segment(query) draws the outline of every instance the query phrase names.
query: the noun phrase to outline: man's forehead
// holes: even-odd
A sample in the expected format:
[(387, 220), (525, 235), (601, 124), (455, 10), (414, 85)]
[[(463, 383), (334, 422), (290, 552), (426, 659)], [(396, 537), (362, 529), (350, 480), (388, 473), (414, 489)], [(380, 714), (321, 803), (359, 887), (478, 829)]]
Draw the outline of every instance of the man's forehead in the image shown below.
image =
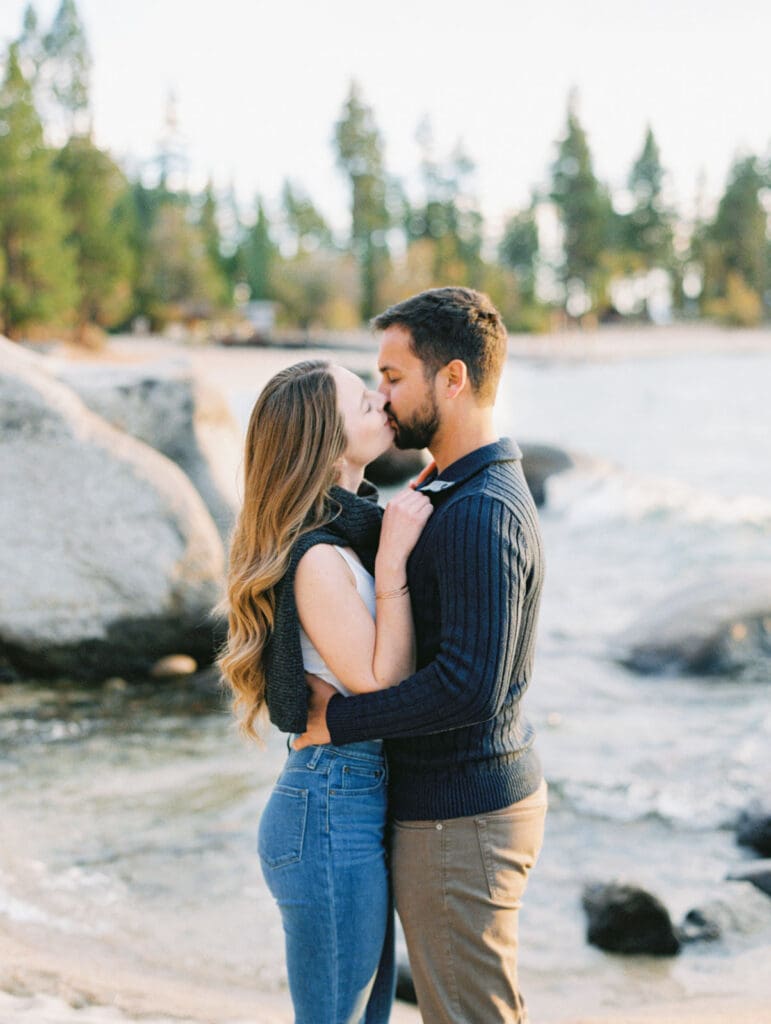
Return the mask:
[(394, 325), (390, 328), (386, 329), (381, 337), (378, 358), (378, 364), (380, 372), (397, 369), (402, 370), (420, 361), (413, 349), (411, 334), (408, 329)]

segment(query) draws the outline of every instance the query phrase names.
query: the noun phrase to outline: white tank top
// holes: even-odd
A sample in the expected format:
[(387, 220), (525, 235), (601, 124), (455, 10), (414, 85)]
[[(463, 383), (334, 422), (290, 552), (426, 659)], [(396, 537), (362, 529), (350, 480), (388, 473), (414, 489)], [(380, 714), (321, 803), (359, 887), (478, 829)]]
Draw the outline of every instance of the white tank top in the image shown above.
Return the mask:
[[(304, 630), (301, 625), (300, 636), (304, 670), (316, 675), (333, 686), (344, 696), (349, 696), (350, 692), (330, 670)], [(353, 574), (357, 591), (374, 620), (376, 607), (375, 596), (375, 583), (374, 578), (363, 566), (355, 555), (339, 546), (335, 546), (335, 549), (349, 566)]]

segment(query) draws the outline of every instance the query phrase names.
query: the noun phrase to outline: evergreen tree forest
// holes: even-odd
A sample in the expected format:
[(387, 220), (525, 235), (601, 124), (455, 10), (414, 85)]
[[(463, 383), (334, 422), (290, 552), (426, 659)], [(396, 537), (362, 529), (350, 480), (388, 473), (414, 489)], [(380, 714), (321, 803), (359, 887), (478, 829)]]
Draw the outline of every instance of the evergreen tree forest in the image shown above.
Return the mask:
[[(302, 182), (286, 179), (279, 200), (257, 195), (245, 210), (230, 191), (210, 181), (200, 194), (179, 185), (172, 110), (167, 117), (169, 131), (152, 168), (139, 174), (119, 165), (94, 139), (90, 105), (91, 54), (75, 0), (62, 0), (50, 27), (40, 25), (32, 4), (27, 7), (19, 35), (0, 56), (0, 331), (13, 339), (67, 337), (76, 342), (96, 343), (105, 331), (125, 331), (140, 323), (155, 331), (174, 323), (207, 325), (211, 336), (236, 322), (244, 302), (270, 302), (279, 326), (301, 330), (358, 328), (382, 308), (424, 288), (460, 283), (489, 292), (511, 330), (545, 330), (571, 322), (591, 324), (618, 319), (657, 320), (664, 300), (667, 318), (707, 317), (729, 325), (755, 326), (771, 318), (771, 160), (768, 155), (743, 153), (734, 160), (720, 200), (710, 214), (678, 212), (667, 199), (666, 164), (652, 128), (648, 126), (622, 188), (611, 189), (599, 176), (576, 96), (571, 94), (545, 176), (524, 208), (511, 210), (496, 238), (486, 228), (475, 187), (475, 162), (460, 142), (451, 153), (438, 152), (428, 121), (415, 126), (420, 162), (411, 191), (388, 168), (385, 142), (374, 110), (354, 81), (330, 131), (331, 150), (349, 197), (349, 224), (344, 232), (334, 230)], [(544, 245), (544, 222), (557, 226), (548, 245)]]

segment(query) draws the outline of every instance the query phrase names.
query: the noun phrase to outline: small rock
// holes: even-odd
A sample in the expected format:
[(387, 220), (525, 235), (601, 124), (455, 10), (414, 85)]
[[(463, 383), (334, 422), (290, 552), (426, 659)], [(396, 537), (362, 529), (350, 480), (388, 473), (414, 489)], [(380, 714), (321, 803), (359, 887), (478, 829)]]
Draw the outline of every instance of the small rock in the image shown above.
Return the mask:
[(687, 913), (677, 932), (680, 942), (714, 941), (720, 939), (722, 933), (720, 924), (715, 918), (710, 916), (707, 912), (694, 908)]
[(103, 684), (104, 689), (109, 692), (122, 692), (126, 690), (128, 685), (127, 681), (120, 677), (114, 676), (106, 679)]
[(735, 868), (726, 876), (728, 880), (749, 882), (767, 895), (771, 896), (771, 859), (761, 859), (749, 862), (745, 865)]
[(408, 961), (402, 958), (397, 956), (396, 998), (404, 1002), (418, 1004), (410, 967)]
[(162, 658), (155, 662), (150, 671), (151, 678), (160, 679), (189, 675), (197, 671), (198, 666), (196, 661), (192, 657), (182, 654), (173, 654)]
[(764, 857), (771, 857), (771, 814), (759, 814), (744, 812), (739, 820), (736, 838), (738, 843), (752, 848)]
[(657, 898), (644, 890), (634, 886), (617, 883), (588, 885), (584, 890), (582, 904), (588, 916), (587, 941), (607, 951), (630, 954), (673, 955), (679, 951), (680, 943), (672, 924), (668, 911)]

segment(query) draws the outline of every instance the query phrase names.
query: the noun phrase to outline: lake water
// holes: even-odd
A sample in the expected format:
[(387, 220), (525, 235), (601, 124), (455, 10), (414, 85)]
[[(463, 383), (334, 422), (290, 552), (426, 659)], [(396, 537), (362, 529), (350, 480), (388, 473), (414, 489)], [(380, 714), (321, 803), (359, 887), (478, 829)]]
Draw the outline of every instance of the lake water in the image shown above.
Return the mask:
[[(735, 844), (731, 826), (742, 809), (768, 797), (771, 732), (767, 661), (731, 677), (638, 676), (615, 661), (619, 635), (685, 584), (710, 590), (727, 574), (771, 574), (771, 347), (765, 351), (635, 355), (590, 361), (517, 359), (507, 365), (498, 410), (500, 430), (522, 440), (558, 444), (587, 457), (579, 469), (551, 479), (542, 519), (548, 564), (535, 678), (526, 700), (550, 784), (551, 804), (544, 852), (530, 884), (521, 925), (521, 973), (534, 1022), (576, 1013), (712, 995), (770, 997), (771, 901), (745, 883), (725, 882), (725, 874), (750, 856)], [(276, 733), (261, 752), (239, 742), (226, 712), (203, 679), (192, 698), (183, 685), (93, 691), (9, 685), (0, 688), (0, 828), (0, 1019), (115, 1021), (131, 1010), (198, 1020), (278, 1021), (286, 1006), (280, 923), (255, 861), (258, 817), (286, 749)], [(673, 960), (612, 957), (586, 945), (580, 899), (585, 882), (619, 877), (656, 892), (678, 922), (688, 909), (718, 900), (740, 910), (720, 942), (688, 946)], [(242, 422), (254, 395), (244, 387), (243, 360), (253, 360), (254, 381), (265, 378), (265, 357), (255, 350), (218, 376)], [(66, 1000), (76, 993), (85, 1008), (34, 1010), (37, 986)], [(100, 1018), (91, 1003), (114, 1005)]]

